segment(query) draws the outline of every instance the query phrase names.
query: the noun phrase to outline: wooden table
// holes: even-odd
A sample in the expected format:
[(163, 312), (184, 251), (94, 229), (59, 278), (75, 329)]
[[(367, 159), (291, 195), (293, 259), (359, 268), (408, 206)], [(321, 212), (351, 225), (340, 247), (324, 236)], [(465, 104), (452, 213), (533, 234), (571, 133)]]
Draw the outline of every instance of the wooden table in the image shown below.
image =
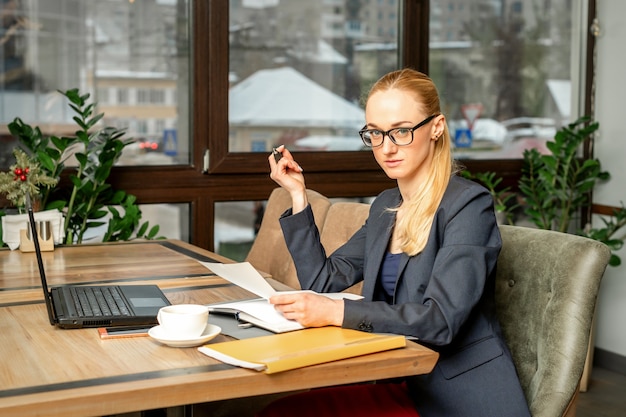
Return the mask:
[[(329, 363), (271, 375), (223, 364), (198, 352), (196, 348), (175, 348), (164, 346), (148, 337), (107, 340), (101, 340), (95, 329), (61, 330), (49, 324), (40, 284), (35, 254), (0, 249), (0, 416), (99, 416), (272, 393), (426, 373), (431, 371), (437, 359), (437, 353), (410, 341), (406, 348)], [(43, 253), (49, 287), (68, 283), (155, 283), (161, 287), (172, 303), (207, 303), (251, 297), (250, 293), (210, 273), (196, 260), (229, 262), (229, 260), (181, 241), (158, 241), (57, 247), (54, 251)], [(221, 335), (212, 341), (225, 341), (228, 337)]]

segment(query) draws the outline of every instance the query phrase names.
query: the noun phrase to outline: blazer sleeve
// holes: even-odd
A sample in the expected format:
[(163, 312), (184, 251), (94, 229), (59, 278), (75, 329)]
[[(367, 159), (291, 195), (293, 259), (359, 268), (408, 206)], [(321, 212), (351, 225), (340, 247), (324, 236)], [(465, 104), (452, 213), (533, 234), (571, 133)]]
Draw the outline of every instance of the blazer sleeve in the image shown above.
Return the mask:
[(365, 239), (367, 227), (367, 223), (360, 229), (341, 247), (335, 253), (341, 252), (341, 256), (332, 256), (328, 258), (321, 242), (319, 232), (315, 223), (312, 210), (309, 204), (303, 211), (293, 215), (290, 208), (279, 218), (287, 246), (294, 262), (301, 287), (319, 292), (341, 292), (363, 279), (363, 264)]

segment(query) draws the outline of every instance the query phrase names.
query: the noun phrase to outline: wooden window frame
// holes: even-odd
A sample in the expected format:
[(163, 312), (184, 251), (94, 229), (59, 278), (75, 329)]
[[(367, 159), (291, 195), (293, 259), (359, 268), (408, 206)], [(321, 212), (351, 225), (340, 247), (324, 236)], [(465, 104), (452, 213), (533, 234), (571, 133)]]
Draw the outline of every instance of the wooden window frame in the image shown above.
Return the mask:
[[(190, 203), (191, 243), (213, 251), (215, 202), (227, 201), (265, 200), (276, 185), (268, 177), (267, 155), (262, 153), (234, 153), (228, 151), (228, 75), (229, 69), (228, 0), (195, 1), (192, 5), (192, 74), (190, 87), (192, 104), (192, 150), (191, 163), (187, 166), (166, 166), (116, 167), (112, 175), (113, 185), (137, 196), (139, 203)], [(373, 196), (396, 183), (387, 178), (368, 152), (301, 152), (296, 156), (306, 170), (307, 187), (314, 189), (330, 197), (356, 197)], [(402, 35), (400, 42), (402, 65), (428, 72), (428, 42), (429, 0), (403, 0)], [(461, 161), (471, 172), (494, 171), (504, 178), (502, 185), (516, 188), (522, 166), (522, 160), (467, 160)], [(590, 114), (592, 52), (595, 39), (589, 34), (586, 62), (585, 113)], [(595, 15), (595, 0), (589, 0), (589, 25)], [(204, 157), (208, 149), (209, 171), (204, 172)], [(586, 156), (592, 151), (588, 143), (584, 150)]]

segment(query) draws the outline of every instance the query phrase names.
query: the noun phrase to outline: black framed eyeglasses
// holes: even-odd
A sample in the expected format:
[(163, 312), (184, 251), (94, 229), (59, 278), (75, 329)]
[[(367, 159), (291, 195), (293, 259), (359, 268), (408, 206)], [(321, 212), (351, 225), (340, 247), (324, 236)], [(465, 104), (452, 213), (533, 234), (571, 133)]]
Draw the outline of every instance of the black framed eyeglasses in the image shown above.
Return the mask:
[(406, 146), (412, 143), (413, 139), (413, 132), (428, 123), (438, 115), (431, 115), (413, 127), (412, 128), (402, 127), (391, 129), (387, 131), (382, 131), (378, 129), (363, 129), (358, 132), (364, 144), (369, 147), (377, 147), (382, 145), (386, 135), (395, 145), (402, 146)]

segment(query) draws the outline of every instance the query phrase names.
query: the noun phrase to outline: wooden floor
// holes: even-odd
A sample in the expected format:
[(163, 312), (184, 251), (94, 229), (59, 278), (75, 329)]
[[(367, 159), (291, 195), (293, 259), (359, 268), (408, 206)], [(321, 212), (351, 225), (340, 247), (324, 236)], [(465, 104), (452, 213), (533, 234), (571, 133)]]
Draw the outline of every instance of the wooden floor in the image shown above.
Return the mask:
[(579, 396), (576, 417), (621, 417), (626, 416), (626, 375), (606, 370), (595, 366), (592, 371), (591, 381), (586, 392), (582, 392)]

